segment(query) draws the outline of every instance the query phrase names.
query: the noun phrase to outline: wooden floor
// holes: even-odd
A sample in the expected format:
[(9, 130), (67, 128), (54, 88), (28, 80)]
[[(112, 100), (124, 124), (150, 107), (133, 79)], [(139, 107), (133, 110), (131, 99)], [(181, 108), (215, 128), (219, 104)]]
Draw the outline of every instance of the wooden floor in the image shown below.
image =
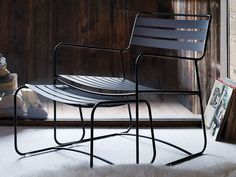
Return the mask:
[[(154, 122), (154, 126), (167, 127), (196, 126), (200, 126), (201, 124), (199, 115), (193, 113), (180, 103), (174, 99), (169, 97), (161, 98), (150, 99), (149, 98), (152, 110), (152, 114)], [(95, 116), (95, 125), (100, 126), (105, 126), (107, 127), (112, 126), (116, 126), (121, 127), (126, 126), (129, 120), (129, 116), (127, 106), (117, 106), (119, 107), (101, 108), (97, 109)], [(76, 126), (81, 124), (80, 120), (80, 116), (79, 109), (75, 107), (70, 106), (61, 104), (57, 104), (57, 111), (58, 125), (69, 126)], [(45, 109), (48, 113), (48, 119), (44, 120), (40, 120), (36, 117), (30, 117), (30, 120), (20, 120), (19, 123), (21, 125), (37, 125), (35, 126), (42, 125), (52, 125), (53, 121), (53, 104), (51, 101), (45, 100), (43, 104)], [(145, 104), (140, 104), (140, 118), (141, 126), (149, 126), (148, 117), (148, 113), (147, 108)], [(85, 124), (85, 125), (89, 125), (91, 109), (89, 108), (82, 108)], [(12, 125), (13, 123), (12, 118), (5, 118), (0, 120), (0, 125)], [(131, 104), (132, 117), (135, 117), (135, 105)]]
[[(174, 99), (168, 98), (163, 98), (159, 99), (156, 99), (151, 101), (152, 114), (154, 119), (188, 119), (199, 118), (199, 115), (194, 114), (181, 104)], [(119, 107), (102, 108), (98, 108), (95, 114), (95, 119), (98, 120), (124, 120), (128, 119), (129, 116), (127, 106), (117, 106)], [(59, 119), (76, 119), (80, 118), (79, 110), (78, 108), (66, 105), (59, 104), (57, 107), (57, 114)], [(145, 119), (149, 117), (148, 114), (147, 108), (145, 104), (141, 104), (140, 107), (140, 115), (141, 119)], [(49, 102), (46, 107), (46, 108), (48, 112), (48, 118), (51, 119), (53, 118), (53, 109), (52, 102)], [(83, 113), (85, 120), (90, 118), (91, 109), (89, 108), (83, 108)], [(131, 107), (132, 117), (135, 117), (135, 105), (131, 103)]]

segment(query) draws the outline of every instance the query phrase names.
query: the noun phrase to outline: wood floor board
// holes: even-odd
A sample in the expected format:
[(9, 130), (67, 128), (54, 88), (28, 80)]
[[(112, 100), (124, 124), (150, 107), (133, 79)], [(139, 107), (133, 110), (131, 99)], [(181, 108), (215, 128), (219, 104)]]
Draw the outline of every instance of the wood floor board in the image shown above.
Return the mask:
[[(194, 114), (181, 104), (175, 100), (171, 98), (153, 98), (149, 98), (152, 110), (153, 121), (154, 127), (197, 127), (201, 126), (200, 116), (195, 114)], [(129, 116), (127, 106), (120, 106), (112, 108), (99, 108), (95, 113), (95, 125), (101, 127), (124, 127), (128, 125), (129, 120)], [(61, 104), (57, 104), (57, 108), (58, 126), (77, 126), (81, 125), (80, 118), (79, 109), (75, 107), (70, 106)], [(48, 113), (48, 118), (45, 120), (39, 120), (35, 117), (27, 117), (27, 119), (19, 120), (19, 125), (26, 126), (53, 126), (53, 101), (44, 100), (44, 107)], [(148, 118), (149, 119), (147, 108), (145, 104), (140, 104), (140, 126), (145, 127), (149, 126)], [(83, 114), (85, 125), (87, 126), (89, 125), (91, 110), (90, 108), (83, 108)], [(0, 125), (4, 125), (9, 126), (13, 125), (13, 117), (4, 117), (0, 119)], [(135, 105), (131, 103), (131, 109), (132, 117), (135, 117)]]

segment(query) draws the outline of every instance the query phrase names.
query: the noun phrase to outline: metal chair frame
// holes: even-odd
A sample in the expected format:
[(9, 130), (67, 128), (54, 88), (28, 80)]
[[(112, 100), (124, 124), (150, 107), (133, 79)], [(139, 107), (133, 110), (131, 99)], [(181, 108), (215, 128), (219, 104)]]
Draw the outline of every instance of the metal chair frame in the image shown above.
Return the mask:
[[(65, 86), (78, 91), (78, 95), (85, 92), (89, 97), (95, 99), (88, 104), (80, 99), (78, 99), (78, 103), (73, 102), (69, 103), (66, 99), (62, 101), (55, 97), (51, 98), (53, 94), (48, 95), (39, 91), (34, 86), (27, 84), (23, 87), (19, 87), (15, 93), (15, 109), (14, 113), (15, 121), (15, 148), (17, 153), (21, 155), (33, 154), (58, 149), (75, 151), (80, 152), (78, 150), (66, 148), (66, 147), (76, 143), (81, 143), (90, 141), (90, 153), (81, 152), (91, 156), (90, 157), (90, 166), (93, 167), (93, 158), (97, 158), (111, 164), (110, 162), (93, 154), (94, 144), (94, 140), (120, 135), (128, 135), (136, 137), (136, 163), (139, 164), (139, 137), (151, 139), (153, 148), (153, 156), (151, 162), (155, 161), (156, 153), (155, 140), (184, 152), (187, 156), (165, 165), (174, 165), (202, 155), (205, 150), (207, 145), (207, 141), (205, 125), (201, 90), (198, 66), (198, 61), (204, 58), (206, 50), (206, 46), (211, 18), (211, 15), (174, 14), (156, 13), (151, 13), (141, 12), (136, 15), (129, 44), (125, 49), (116, 49), (67, 43), (60, 43), (54, 47), (53, 62), (54, 84), (55, 86), (59, 83)], [(155, 138), (152, 123), (151, 107), (146, 100), (140, 100), (140, 93), (168, 95), (195, 95), (199, 97), (203, 136), (204, 143), (202, 149), (196, 153), (192, 153), (180, 147), (165, 141)], [(40, 94), (54, 100), (54, 139), (58, 146), (46, 148), (29, 152), (23, 153), (19, 151), (17, 143), (17, 122), (16, 97), (18, 92), (26, 86)], [(119, 52), (121, 57), (121, 63), (123, 78), (107, 77), (79, 76), (58, 74), (57, 69), (57, 55), (60, 48), (72, 48), (96, 50), (111, 52)], [(150, 58), (154, 58), (182, 60), (189, 60), (194, 62), (197, 86), (197, 90), (160, 90), (142, 85), (139, 80), (139, 74), (140, 61), (145, 60)], [(102, 137), (94, 137), (94, 114), (98, 107), (107, 106), (115, 106), (127, 103), (130, 117), (130, 124), (128, 129), (124, 132), (101, 136)], [(66, 143), (62, 143), (58, 141), (56, 132), (57, 128), (56, 123), (56, 102), (60, 102), (74, 106), (79, 107), (83, 133), (80, 140)], [(192, 57), (175, 55), (171, 55), (142, 52), (135, 58), (135, 82), (127, 80), (124, 69), (123, 54), (128, 51), (133, 46), (141, 46), (162, 49), (168, 49), (178, 51), (189, 51), (201, 52), (201, 56), (197, 57)], [(151, 134), (151, 137), (144, 136), (139, 134), (139, 102), (144, 102), (147, 106), (149, 114)], [(85, 132), (83, 122), (82, 107), (92, 107), (90, 128), (91, 136), (89, 139), (84, 139)], [(135, 103), (136, 107), (136, 134), (127, 134), (132, 127), (132, 120), (129, 103)], [(78, 86), (78, 84), (83, 85), (87, 87), (105, 90), (105, 92), (94, 91), (83, 87)], [(117, 90), (122, 91), (119, 93), (113, 93), (108, 91)], [(121, 86), (117, 89), (117, 82)], [(103, 99), (96, 99), (98, 95)], [(182, 32), (182, 28), (188, 29)], [(153, 19), (158, 16), (162, 18)], [(153, 30), (157, 25), (158, 29)], [(163, 17), (169, 17), (164, 20)], [(179, 38), (184, 41), (178, 41)], [(111, 101), (108, 97), (112, 97)], [(195, 43), (196, 41), (201, 44)], [(188, 18), (183, 20), (182, 18)]]

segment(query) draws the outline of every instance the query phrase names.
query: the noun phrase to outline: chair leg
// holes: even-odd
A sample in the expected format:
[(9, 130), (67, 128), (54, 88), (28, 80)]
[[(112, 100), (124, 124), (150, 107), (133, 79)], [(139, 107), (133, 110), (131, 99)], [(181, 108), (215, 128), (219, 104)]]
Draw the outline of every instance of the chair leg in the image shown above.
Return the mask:
[(198, 94), (199, 98), (200, 104), (201, 117), (202, 121), (202, 125), (204, 140), (204, 144), (202, 150), (200, 152), (201, 155), (205, 150), (207, 145), (207, 138), (206, 131), (205, 122), (204, 113), (202, 99), (202, 94), (201, 90), (200, 79), (199, 74), (197, 61), (195, 61), (196, 77), (197, 75), (196, 79), (197, 77), (197, 84), (199, 92), (199, 96)]
[[(93, 157), (95, 157), (94, 152), (94, 140), (97, 140), (115, 136), (124, 135), (132, 136), (136, 136), (136, 140), (137, 139), (137, 135), (139, 137), (147, 138), (152, 140), (153, 152), (153, 156), (151, 162), (152, 164), (154, 161), (156, 156), (156, 152), (155, 139), (153, 127), (152, 120), (151, 106), (150, 105), (147, 101), (143, 100), (139, 100), (142, 102), (146, 103), (147, 107), (148, 107), (148, 111), (150, 123), (151, 137), (144, 136), (137, 134), (127, 134), (129, 133), (127, 131), (119, 133), (115, 133), (101, 136), (97, 137), (94, 137), (94, 117), (96, 109), (100, 106), (108, 104), (116, 103), (120, 103), (135, 102), (130, 100), (126, 101), (117, 101), (111, 102), (113, 101), (107, 102), (102, 102), (95, 104), (91, 112), (91, 116), (90, 131), (91, 132), (90, 139), (85, 139), (81, 142), (85, 142), (90, 141), (90, 166), (92, 169), (93, 165)], [(136, 155), (139, 154), (138, 150), (140, 149), (136, 149)], [(132, 118), (130, 113), (130, 121), (132, 121)], [(128, 131), (131, 129), (131, 125), (128, 129)], [(139, 157), (136, 156), (136, 161)], [(102, 160), (104, 161), (106, 160), (101, 158)], [(128, 106), (130, 106), (129, 103)], [(136, 129), (137, 131), (137, 126)], [(135, 147), (137, 148), (137, 146)], [(129, 108), (130, 110), (130, 107)]]
[[(25, 152), (20, 151), (18, 147), (18, 140), (17, 135), (18, 129), (18, 125), (17, 108), (17, 96), (20, 90), (24, 88), (29, 88), (26, 86), (22, 86), (20, 87), (15, 91), (14, 96), (14, 146), (15, 150), (19, 155), (24, 156), (30, 155), (42, 152), (55, 150), (55, 147), (59, 147), (60, 146), (50, 147), (44, 148), (31, 151)], [(68, 145), (64, 145), (60, 147), (66, 146)]]
[[(14, 146), (15, 150), (19, 155), (23, 156), (34, 155), (40, 153), (54, 151), (60, 148), (62, 148), (67, 149), (63, 147), (69, 146), (73, 144), (74, 144), (74, 142), (64, 143), (57, 146), (53, 146), (39, 149), (31, 151), (25, 152), (20, 151), (18, 145), (18, 135), (17, 137), (18, 131), (18, 124), (17, 107), (17, 96), (20, 90), (24, 88), (29, 88), (26, 86), (21, 86), (15, 91), (14, 96)], [(83, 132), (82, 139), (84, 135), (84, 130)], [(53, 107), (55, 108), (57, 106)], [(53, 104), (55, 105), (57, 104)], [(96, 156), (95, 158), (97, 158)], [(83, 119), (82, 120), (83, 122)], [(55, 126), (56, 128), (56, 125)]]
[(128, 129), (123, 132), (120, 133), (128, 133), (132, 128), (132, 116), (131, 111), (130, 104), (126, 105), (128, 106), (129, 120), (129, 127), (127, 128)]
[(57, 112), (56, 105), (56, 101), (53, 101), (53, 114), (54, 118), (53, 116), (54, 123), (53, 121), (54, 129), (54, 141), (58, 144), (60, 145), (61, 143), (58, 141), (57, 136)]
[[(70, 143), (66, 143), (61, 145), (44, 148), (31, 151), (25, 152), (21, 152), (18, 147), (17, 134), (18, 125), (17, 122), (17, 110), (16, 101), (17, 95), (20, 90), (24, 88), (29, 88), (26, 86), (21, 86), (15, 91), (14, 98), (14, 146), (15, 150), (19, 155), (24, 156), (26, 157), (40, 154), (54, 151), (59, 150), (65, 150), (79, 153), (91, 156), (90, 153), (74, 149), (65, 146), (69, 146), (73, 144)], [(111, 165), (113, 165), (113, 163), (98, 156), (94, 155), (92, 155), (92, 157), (96, 158), (97, 159), (105, 162)], [(85, 140), (84, 142), (86, 142)], [(83, 139), (82, 140), (83, 142)]]
[(91, 113), (90, 128), (90, 167), (93, 168), (93, 163), (94, 149), (93, 150), (94, 141), (93, 143), (94, 139), (93, 140), (94, 136), (94, 117), (95, 111), (99, 104), (100, 103), (96, 104), (93, 108)]
[(153, 126), (152, 115), (151, 111), (151, 107), (149, 103), (150, 102), (144, 101), (146, 104), (148, 108), (149, 118), (150, 127), (151, 133), (151, 137), (153, 148), (153, 156), (151, 162), (152, 163), (153, 163), (156, 157), (156, 151), (155, 138)]
[(83, 114), (81, 106), (79, 106), (80, 117), (81, 121), (82, 133), (81, 139), (78, 141), (80, 142), (84, 139), (85, 133), (85, 128), (84, 121)]
[(203, 146), (201, 150), (201, 151), (198, 152), (194, 154), (192, 154), (184, 158), (171, 162), (165, 165), (175, 165), (192, 159), (198, 157), (202, 155), (206, 148), (207, 144), (207, 139), (205, 123), (204, 113), (203, 109), (202, 98), (200, 82), (199, 72), (198, 69), (197, 60), (195, 60), (195, 70), (197, 82), (198, 91), (198, 95), (200, 104), (201, 118), (202, 123), (203, 137)]
[(80, 113), (80, 117), (82, 132), (81, 138), (80, 139), (75, 141), (67, 142), (65, 143), (64, 141), (63, 143), (58, 140), (57, 135), (57, 118), (56, 107), (56, 103), (57, 102), (53, 101), (54, 115), (54, 141), (59, 145), (69, 144), (73, 144), (80, 143), (83, 139), (85, 135), (85, 130), (84, 121), (83, 117), (82, 110), (81, 106), (78, 106), (79, 111)]
[(136, 163), (139, 164), (139, 101), (140, 100), (136, 99)]
[(202, 121), (201, 119), (202, 123), (202, 127), (204, 139), (204, 144), (202, 149), (201, 152), (202, 154), (205, 150), (207, 145), (207, 138), (206, 131), (205, 120), (204, 115), (202, 102), (202, 98), (200, 97), (201, 112), (201, 117)]
[[(101, 136), (98, 137), (94, 137), (94, 117), (96, 109), (101, 105), (106, 104), (102, 102), (98, 102), (100, 103), (95, 104), (92, 109), (91, 113), (90, 128), (90, 139), (85, 139), (85, 141), (90, 141), (90, 167), (93, 168), (93, 157), (95, 157), (94, 152), (94, 140), (97, 140), (106, 138), (119, 135), (117, 133)], [(99, 159), (105, 161), (106, 161), (105, 159), (101, 158)], [(109, 163), (112, 164), (114, 163)]]
[(24, 155), (27, 153), (23, 153), (19, 150), (18, 145), (17, 132), (18, 128), (17, 113), (17, 96), (19, 91), (24, 88), (28, 88), (26, 86), (22, 86), (20, 87), (15, 91), (14, 96), (14, 147), (16, 152), (20, 155)]

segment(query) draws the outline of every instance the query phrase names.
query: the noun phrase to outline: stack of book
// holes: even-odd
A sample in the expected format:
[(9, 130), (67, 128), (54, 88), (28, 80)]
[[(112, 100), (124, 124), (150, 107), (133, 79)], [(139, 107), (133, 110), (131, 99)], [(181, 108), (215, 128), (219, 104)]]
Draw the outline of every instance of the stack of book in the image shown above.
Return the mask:
[(219, 79), (215, 80), (208, 103), (205, 110), (205, 124), (207, 128), (208, 128), (211, 135), (218, 141), (223, 141), (227, 142), (236, 143), (236, 83), (227, 78), (223, 79), (219, 78)]
[[(14, 91), (17, 89), (18, 85), (17, 79), (17, 75), (16, 73), (12, 73), (8, 71), (7, 66), (6, 58), (4, 57), (0, 54), (0, 117), (2, 118), (6, 118), (13, 117), (14, 109)], [(36, 93), (28, 89), (22, 89), (20, 93), (16, 96), (17, 113), (21, 118), (40, 119), (46, 119), (48, 115), (47, 111), (44, 109)]]
[[(0, 54), (0, 117), (11, 117), (13, 114), (13, 103), (14, 99), (13, 94), (16, 89), (18, 85), (17, 78), (17, 74), (15, 73), (10, 73), (7, 68), (7, 65), (6, 58), (1, 55), (3, 54)], [(23, 103), (20, 97), (17, 97), (17, 106), (18, 113), (20, 116), (23, 112)]]

